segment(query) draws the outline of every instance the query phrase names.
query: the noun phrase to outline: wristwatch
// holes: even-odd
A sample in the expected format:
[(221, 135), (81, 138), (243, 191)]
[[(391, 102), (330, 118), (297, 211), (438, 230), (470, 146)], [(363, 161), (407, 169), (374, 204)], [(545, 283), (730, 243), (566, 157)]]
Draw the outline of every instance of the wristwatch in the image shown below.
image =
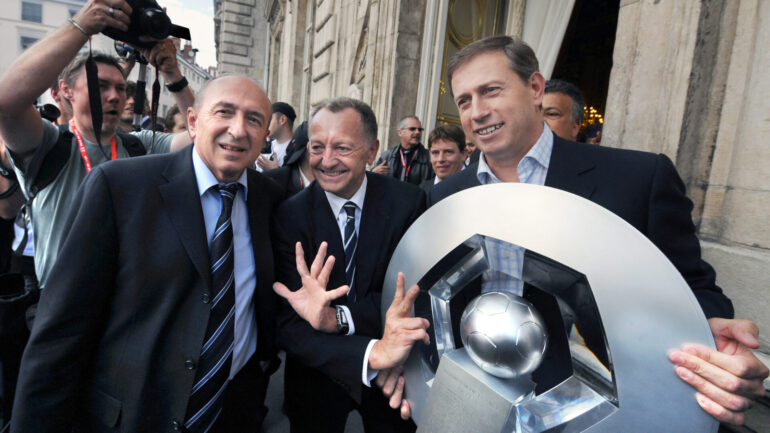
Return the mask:
[(186, 78), (187, 77), (183, 77), (178, 81), (170, 84), (166, 84), (166, 87), (169, 92), (175, 93), (180, 91), (187, 87), (189, 83), (188, 82)]
[(347, 335), (349, 331), (349, 325), (347, 321), (347, 317), (343, 308), (339, 305), (334, 308), (336, 308), (337, 330), (339, 335)]

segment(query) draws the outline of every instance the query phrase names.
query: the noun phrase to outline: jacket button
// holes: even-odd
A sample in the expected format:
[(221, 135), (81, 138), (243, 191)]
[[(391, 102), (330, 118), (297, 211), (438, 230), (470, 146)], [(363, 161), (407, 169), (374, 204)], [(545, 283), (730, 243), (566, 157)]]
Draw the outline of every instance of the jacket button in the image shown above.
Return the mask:
[(185, 368), (189, 370), (193, 370), (195, 367), (195, 363), (191, 360), (189, 359), (185, 361)]
[(172, 426), (174, 430), (175, 431), (182, 431), (182, 427), (181, 423), (175, 420), (172, 422)]
[(202, 300), (204, 304), (208, 304), (210, 301), (210, 295), (208, 293), (204, 293), (202, 296)]

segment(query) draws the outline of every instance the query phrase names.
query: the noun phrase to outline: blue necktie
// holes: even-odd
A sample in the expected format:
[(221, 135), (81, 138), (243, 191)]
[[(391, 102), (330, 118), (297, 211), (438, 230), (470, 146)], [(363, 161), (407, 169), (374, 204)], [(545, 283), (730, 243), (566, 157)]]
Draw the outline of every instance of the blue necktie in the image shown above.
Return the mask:
[(212, 290), (211, 310), (194, 383), (188, 405), (185, 427), (192, 433), (207, 432), (213, 426), (222, 409), (224, 391), (227, 385), (231, 367), (234, 341), (234, 319), (235, 305), (233, 235), (231, 216), (233, 200), (237, 191), (237, 183), (216, 186), (222, 200), (221, 211), (210, 247)]
[(344, 233), (344, 246), (346, 270), (346, 279), (350, 289), (348, 293), (348, 304), (353, 304), (356, 300), (354, 282), (356, 266), (355, 265), (355, 255), (357, 247), (357, 236), (355, 228), (355, 215), (356, 207), (355, 203), (348, 201), (343, 206), (347, 214), (347, 216)]

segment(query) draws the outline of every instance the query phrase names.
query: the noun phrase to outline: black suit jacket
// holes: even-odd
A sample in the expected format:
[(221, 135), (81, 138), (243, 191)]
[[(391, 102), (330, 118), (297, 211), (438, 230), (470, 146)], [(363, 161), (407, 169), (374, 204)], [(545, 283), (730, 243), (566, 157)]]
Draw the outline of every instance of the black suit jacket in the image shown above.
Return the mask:
[[(192, 165), (191, 147), (173, 154), (118, 160), (95, 167), (81, 186), (67, 223), (71, 229), (64, 242), (60, 257), (51, 274), (51, 282), (41, 298), (32, 334), (23, 358), (12, 423), (14, 432), (69, 431), (75, 425), (86, 431), (111, 431), (150, 432), (173, 431), (173, 422), (183, 423), (211, 307), (202, 300), (211, 295), (210, 261), (198, 189)], [(278, 303), (271, 287), (275, 277), (270, 234), (270, 213), (282, 196), (277, 184), (250, 170), (248, 174), (248, 212), (257, 279), (254, 298), (258, 332), (257, 351), (249, 366), (274, 355), (274, 311)], [(260, 369), (249, 368), (250, 374), (242, 378), (243, 368), (229, 389), (250, 388), (241, 379), (253, 384), (262, 379)], [(256, 427), (256, 410), (231, 412), (243, 414), (239, 431), (253, 431)]]
[[(294, 362), (321, 372), (336, 383), (356, 401), (360, 401), (362, 389), (361, 373), (366, 348), (371, 338), (382, 338), (382, 327), (380, 321), (380, 295), (386, 270), (392, 254), (403, 234), (424, 209), (425, 194), (413, 185), (367, 171), (368, 183), (361, 217), (358, 240), (355, 281), (357, 301), (349, 306), (355, 327), (355, 335), (347, 336), (332, 335), (316, 331), (285, 302), (279, 317), (278, 332), (279, 344), (288, 352), (286, 383), (304, 387), (313, 386), (301, 377), (292, 377), (294, 369), (288, 367)], [(295, 243), (300, 240), (304, 249), (306, 262), (310, 265), (322, 241), (328, 242), (328, 255), (334, 256), (336, 260), (326, 289), (333, 289), (345, 284), (345, 258), (341, 234), (324, 192), (318, 183), (314, 182), (307, 188), (283, 203), (275, 214), (275, 242), (278, 280), (294, 291), (302, 285), (295, 266)], [(301, 371), (293, 376), (302, 376)], [(321, 388), (327, 385), (317, 384)]]
[[(684, 185), (671, 161), (665, 155), (603, 147), (567, 141), (554, 135), (554, 143), (545, 185), (567, 191), (593, 201), (621, 217), (651, 240), (677, 268), (692, 289), (707, 317), (733, 317), (733, 305), (715, 283), (715, 273), (712, 267), (701, 258), (700, 246), (691, 217), (692, 203), (686, 196)], [(428, 206), (458, 191), (480, 185), (476, 176), (478, 165), (477, 163), (434, 186), (428, 195)]]

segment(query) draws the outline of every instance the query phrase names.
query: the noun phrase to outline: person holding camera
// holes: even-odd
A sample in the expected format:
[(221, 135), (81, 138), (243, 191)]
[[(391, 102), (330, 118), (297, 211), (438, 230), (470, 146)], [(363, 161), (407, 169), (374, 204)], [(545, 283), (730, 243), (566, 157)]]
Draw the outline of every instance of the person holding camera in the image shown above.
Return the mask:
[[(63, 223), (77, 194), (77, 190), (85, 175), (94, 167), (108, 160), (150, 153), (164, 153), (182, 148), (192, 141), (187, 133), (174, 135), (156, 134), (154, 140), (151, 130), (132, 134), (116, 134), (126, 98), (126, 83), (117, 58), (99, 53), (77, 56), (78, 52), (91, 36), (109, 27), (124, 31), (128, 30), (132, 8), (125, 0), (91, 0), (64, 25), (24, 52), (0, 79), (0, 133), (4, 138), (21, 187), (30, 204), (35, 237), (35, 266), (41, 289), (45, 289), (47, 278), (67, 229)], [(179, 69), (176, 59), (176, 47), (167, 38), (142, 51), (149, 62), (159, 70), (181, 109), (186, 110), (194, 101), (194, 97)], [(73, 118), (68, 126), (58, 127), (43, 119), (31, 103), (59, 77), (60, 95), (69, 101), (73, 109)], [(103, 112), (101, 131), (94, 131), (87, 79), (86, 64), (89, 58), (95, 62)]]

